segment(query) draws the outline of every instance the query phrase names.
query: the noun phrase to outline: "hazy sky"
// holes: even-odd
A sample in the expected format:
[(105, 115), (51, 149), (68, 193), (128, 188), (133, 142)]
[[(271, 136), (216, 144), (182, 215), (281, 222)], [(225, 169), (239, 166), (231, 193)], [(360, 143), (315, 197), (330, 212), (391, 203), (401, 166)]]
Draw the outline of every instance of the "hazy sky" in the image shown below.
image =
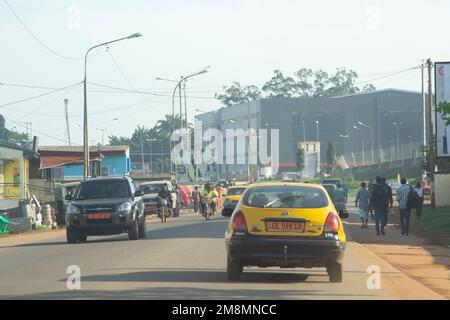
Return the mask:
[[(303, 67), (333, 72), (337, 67), (348, 67), (358, 72), (362, 81), (419, 65), (422, 59), (430, 57), (435, 61), (450, 61), (450, 44), (448, 40), (450, 0), (418, 1), (372, 1), (350, 0), (332, 1), (230, 0), (216, 1), (86, 0), (82, 1), (50, 0), (9, 0), (10, 4), (23, 22), (45, 45), (64, 56), (79, 58), (93, 45), (141, 31), (143, 37), (117, 43), (110, 46), (112, 56), (103, 48), (95, 49), (88, 61), (88, 81), (128, 89), (136, 88), (165, 95), (171, 94), (175, 83), (156, 81), (155, 76), (176, 79), (210, 65), (209, 72), (188, 82), (188, 95), (202, 98), (188, 98), (188, 115), (192, 119), (196, 108), (211, 110), (220, 107), (219, 101), (210, 98), (224, 86), (238, 80), (243, 85), (254, 84), (260, 86), (270, 78), (274, 69), (280, 69), (290, 74)], [(43, 48), (19, 23), (4, 2), (0, 0), (0, 83), (61, 88), (81, 81), (83, 76), (83, 60), (71, 60), (63, 59)], [(88, 96), (90, 139), (101, 143), (101, 132), (95, 128), (108, 128), (105, 134), (130, 135), (138, 123), (150, 127), (167, 113), (171, 113), (171, 98), (164, 96), (142, 96), (138, 94), (90, 91)], [(65, 140), (65, 124), (63, 118), (63, 99), (68, 98), (72, 142), (82, 144), (82, 85), (70, 89), (18, 104), (0, 107), (0, 112), (7, 118), (7, 126), (24, 129), (11, 121), (31, 122), (34, 130)], [(393, 88), (420, 90), (420, 69), (372, 82), (378, 89)], [(0, 105), (50, 91), (46, 89), (23, 88), (0, 85)], [(65, 144), (62, 141), (33, 132), (40, 136), (41, 144)], [(89, 90), (110, 90), (90, 85)], [(127, 81), (116, 66), (113, 57), (129, 81)]]

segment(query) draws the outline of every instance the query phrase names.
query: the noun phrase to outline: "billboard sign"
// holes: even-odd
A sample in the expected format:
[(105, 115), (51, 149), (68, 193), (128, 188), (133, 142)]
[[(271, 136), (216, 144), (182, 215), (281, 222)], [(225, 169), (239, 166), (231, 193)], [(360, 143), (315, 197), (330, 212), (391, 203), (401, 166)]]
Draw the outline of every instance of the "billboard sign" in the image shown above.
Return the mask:
[[(435, 91), (436, 107), (442, 102), (450, 102), (450, 62), (435, 62)], [(445, 121), (441, 117), (440, 113), (436, 112), (435, 117), (435, 130), (437, 142), (435, 143), (437, 144), (436, 149), (438, 157), (450, 157), (450, 147), (449, 143), (450, 133), (450, 127), (445, 125)]]

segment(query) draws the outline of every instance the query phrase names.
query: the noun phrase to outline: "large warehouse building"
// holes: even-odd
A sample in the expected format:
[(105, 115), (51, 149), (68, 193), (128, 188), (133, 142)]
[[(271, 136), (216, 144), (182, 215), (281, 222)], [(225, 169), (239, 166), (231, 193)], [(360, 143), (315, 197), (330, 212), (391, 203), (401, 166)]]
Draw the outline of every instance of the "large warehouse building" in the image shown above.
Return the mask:
[[(278, 98), (262, 99), (229, 107), (223, 107), (216, 111), (197, 115), (196, 119), (202, 121), (203, 130), (214, 127), (225, 133), (225, 129), (279, 129), (279, 172), (297, 172), (296, 157), (299, 143), (305, 141), (320, 141), (320, 163), (322, 167), (326, 165), (327, 151), (330, 140), (334, 145), (339, 164), (347, 166), (359, 166), (382, 162), (419, 157), (423, 143), (422, 114), (422, 95), (418, 92), (390, 89), (347, 96), (308, 98)], [(200, 176), (207, 180), (211, 178), (219, 178), (226, 179), (236, 175), (240, 178), (248, 177), (248, 165), (238, 165), (222, 164), (212, 169), (208, 166), (210, 173), (206, 172), (206, 166), (202, 166)], [(248, 144), (244, 150), (236, 150), (248, 154)], [(255, 172), (262, 172), (261, 167), (256, 166)], [(222, 156), (226, 158), (226, 147)]]

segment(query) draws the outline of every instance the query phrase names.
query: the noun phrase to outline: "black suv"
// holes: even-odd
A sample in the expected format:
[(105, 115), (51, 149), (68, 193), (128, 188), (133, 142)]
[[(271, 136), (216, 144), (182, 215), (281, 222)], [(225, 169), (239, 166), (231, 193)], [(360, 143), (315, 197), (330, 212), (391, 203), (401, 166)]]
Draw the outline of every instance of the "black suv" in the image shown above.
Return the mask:
[(125, 177), (116, 178), (109, 177), (105, 178), (98, 178), (88, 179), (80, 183), (76, 189), (74, 194), (66, 196), (66, 200), (70, 201), (66, 211), (66, 224), (67, 243), (86, 242), (88, 236), (97, 235), (108, 235), (124, 233), (128, 233), (130, 241), (146, 237), (146, 226), (143, 201), (143, 195), (142, 191), (137, 190), (131, 178)]

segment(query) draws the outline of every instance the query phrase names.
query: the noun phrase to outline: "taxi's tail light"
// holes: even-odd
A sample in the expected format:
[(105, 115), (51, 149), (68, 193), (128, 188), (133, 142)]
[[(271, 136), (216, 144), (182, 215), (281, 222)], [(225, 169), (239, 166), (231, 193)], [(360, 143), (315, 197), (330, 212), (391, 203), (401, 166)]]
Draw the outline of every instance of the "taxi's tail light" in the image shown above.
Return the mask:
[(338, 233), (338, 232), (340, 228), (340, 222), (337, 215), (335, 213), (331, 212), (330, 212), (327, 217), (325, 222), (324, 231), (325, 232), (334, 233)]
[(247, 226), (246, 220), (244, 215), (242, 211), (236, 211), (232, 216), (231, 226), (234, 231), (243, 232), (244, 232), (248, 231)]

